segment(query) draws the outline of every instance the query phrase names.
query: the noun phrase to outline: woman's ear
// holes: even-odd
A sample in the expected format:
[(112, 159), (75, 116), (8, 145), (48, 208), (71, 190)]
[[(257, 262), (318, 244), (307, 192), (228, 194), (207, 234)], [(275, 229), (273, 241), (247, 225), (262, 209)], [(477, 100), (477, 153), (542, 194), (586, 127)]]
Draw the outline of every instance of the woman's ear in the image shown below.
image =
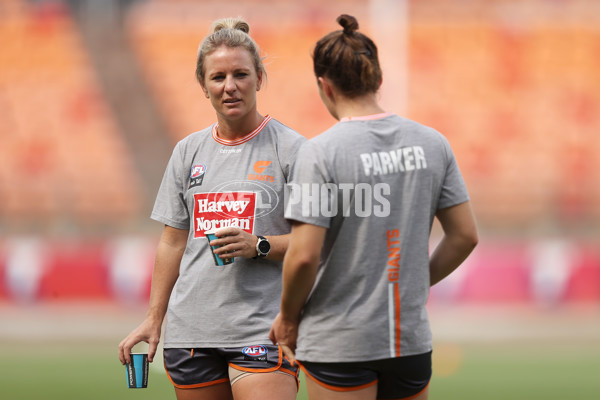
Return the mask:
[(323, 77), (318, 77), (318, 83), (321, 88), (323, 92), (329, 100), (333, 101), (334, 99), (333, 91), (332, 86), (328, 79)]
[(206, 98), (209, 99), (210, 97), (208, 91), (203, 83), (201, 81), (200, 85), (203, 92)]
[(259, 71), (259, 73), (257, 75), (257, 84), (256, 91), (260, 91), (262, 84), (263, 75), (263, 71)]

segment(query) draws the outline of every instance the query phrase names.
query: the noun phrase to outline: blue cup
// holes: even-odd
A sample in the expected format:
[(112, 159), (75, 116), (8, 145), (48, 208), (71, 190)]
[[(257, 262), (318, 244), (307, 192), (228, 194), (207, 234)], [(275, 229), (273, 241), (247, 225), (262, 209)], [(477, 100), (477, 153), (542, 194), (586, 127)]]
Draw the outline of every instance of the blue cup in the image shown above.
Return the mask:
[(215, 263), (215, 265), (220, 266), (230, 264), (234, 262), (234, 258), (226, 258), (224, 259), (220, 257), (214, 253), (214, 249), (216, 249), (220, 247), (221, 246), (211, 246), (210, 243), (213, 240), (217, 239), (217, 236), (215, 234), (216, 231), (212, 230), (210, 231), (206, 231), (205, 234), (209, 243), (209, 247), (211, 248), (211, 252), (213, 256)]
[(131, 362), (125, 365), (126, 369), (128, 386), (130, 388), (147, 388), (149, 367), (148, 357), (148, 353), (130, 353)]

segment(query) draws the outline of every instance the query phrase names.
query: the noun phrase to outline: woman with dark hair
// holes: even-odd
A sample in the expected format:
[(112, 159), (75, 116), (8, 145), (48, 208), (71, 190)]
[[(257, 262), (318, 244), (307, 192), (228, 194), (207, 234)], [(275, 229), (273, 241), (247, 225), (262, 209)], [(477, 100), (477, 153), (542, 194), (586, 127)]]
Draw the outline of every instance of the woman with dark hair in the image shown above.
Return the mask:
[[(426, 305), (430, 287), (447, 276), (463, 262), (477, 244), (478, 235), (466, 187), (448, 141), (433, 129), (383, 110), (376, 99), (382, 79), (376, 44), (359, 31), (355, 17), (342, 15), (337, 20), (343, 29), (328, 34), (317, 42), (313, 55), (314, 69), (322, 101), (338, 123), (302, 146), (290, 186), (291, 191), (284, 216), (293, 222), (290, 244), (284, 260), (281, 310), (271, 329), (271, 340), (281, 346), (291, 359), (296, 358), (308, 377), (307, 386), (311, 399), (427, 399), (431, 370), (432, 340)], [(444, 235), (430, 257), (429, 240), (434, 217), (440, 221)]]

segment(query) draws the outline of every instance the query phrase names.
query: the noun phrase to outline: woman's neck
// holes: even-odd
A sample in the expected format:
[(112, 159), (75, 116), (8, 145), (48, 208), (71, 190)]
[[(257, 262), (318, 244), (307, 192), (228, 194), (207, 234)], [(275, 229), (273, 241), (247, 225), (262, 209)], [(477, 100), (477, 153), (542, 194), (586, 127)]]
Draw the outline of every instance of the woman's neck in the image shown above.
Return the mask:
[(217, 115), (218, 124), (217, 133), (218, 137), (227, 140), (235, 140), (245, 136), (255, 130), (260, 125), (264, 118), (265, 117), (257, 112), (238, 120), (225, 119)]
[(337, 119), (357, 117), (365, 116), (383, 113), (386, 111), (377, 103), (376, 94), (370, 94), (363, 96), (354, 98), (336, 97), (335, 110), (336, 108)]

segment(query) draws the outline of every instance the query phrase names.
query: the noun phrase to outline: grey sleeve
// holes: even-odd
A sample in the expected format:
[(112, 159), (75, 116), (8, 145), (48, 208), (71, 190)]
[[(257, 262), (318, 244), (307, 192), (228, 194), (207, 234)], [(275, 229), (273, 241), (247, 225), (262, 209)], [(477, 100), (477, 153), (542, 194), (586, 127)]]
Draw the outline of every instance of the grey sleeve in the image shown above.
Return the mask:
[(285, 218), (322, 227), (329, 228), (331, 217), (325, 216), (320, 212), (321, 202), (331, 200), (328, 198), (322, 198), (320, 194), (320, 188), (325, 184), (331, 181), (328, 175), (324, 159), (320, 155), (319, 148), (311, 143), (311, 141), (307, 141), (299, 150), (298, 155), (290, 181), (286, 188), (285, 211)]
[(446, 172), (443, 180), (437, 207), (439, 209), (450, 207), (468, 201), (469, 197), (466, 186), (454, 154), (448, 141), (442, 137), (444, 148), (446, 155)]
[(298, 153), (302, 145), (306, 142), (306, 138), (298, 134), (290, 135), (286, 138), (280, 141), (280, 151), (278, 151), (278, 157), (287, 183), (290, 182), (291, 176), (295, 168), (296, 162), (298, 157)]
[(183, 164), (183, 150), (180, 142), (175, 148), (169, 161), (160, 186), (152, 213), (151, 218), (170, 226), (180, 229), (189, 229), (190, 225), (190, 214), (184, 197), (185, 189), (190, 171), (186, 171)]

